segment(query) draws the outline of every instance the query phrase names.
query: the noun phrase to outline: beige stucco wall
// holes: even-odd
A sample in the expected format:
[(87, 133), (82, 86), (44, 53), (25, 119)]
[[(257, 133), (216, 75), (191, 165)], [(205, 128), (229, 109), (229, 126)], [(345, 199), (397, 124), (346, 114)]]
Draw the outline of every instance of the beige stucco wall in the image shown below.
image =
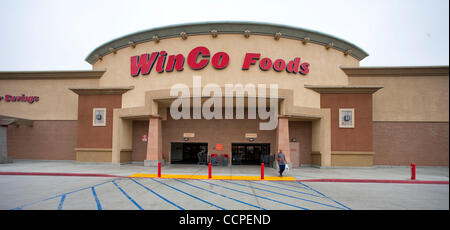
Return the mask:
[[(122, 86), (134, 86), (136, 87), (123, 95), (122, 106), (123, 108), (144, 106), (144, 92), (149, 90), (170, 89), (175, 83), (183, 83), (192, 88), (192, 75), (202, 76), (202, 87), (211, 82), (223, 86), (227, 83), (256, 84), (278, 84), (279, 89), (294, 89), (294, 105), (298, 106), (320, 108), (320, 99), (319, 94), (303, 87), (304, 84), (318, 85), (322, 84), (331, 85), (346, 85), (348, 81), (347, 77), (339, 67), (340, 65), (351, 66), (359, 66), (358, 60), (332, 48), (328, 50), (323, 46), (310, 43), (304, 45), (301, 41), (283, 38), (277, 41), (273, 37), (252, 35), (248, 38), (237, 34), (220, 34), (216, 39), (209, 35), (202, 35), (190, 36), (185, 40), (178, 38), (163, 39), (158, 43), (152, 41), (140, 44), (134, 48), (128, 47), (118, 50), (116, 54), (111, 53), (107, 55), (93, 65), (93, 70), (107, 70), (99, 81), (99, 85), (103, 87)], [(134, 78), (130, 74), (130, 56), (164, 50), (170, 54), (183, 54), (185, 58), (184, 71), (157, 73), (154, 66), (152, 72), (146, 76), (140, 75)], [(246, 53), (261, 53), (261, 59), (268, 56), (273, 61), (279, 58), (285, 59), (286, 63), (296, 57), (300, 57), (302, 62), (310, 62), (310, 72), (306, 76), (284, 72), (277, 72), (273, 70), (261, 71), (257, 64), (252, 66), (246, 71), (241, 69), (243, 62)], [(187, 63), (187, 56), (191, 50), (198, 46), (205, 46), (210, 50), (211, 56), (215, 53), (220, 51), (227, 52), (230, 57), (230, 64), (224, 70), (217, 70), (210, 64), (202, 70), (192, 70)]]
[(98, 87), (98, 79), (34, 79), (30, 80), (0, 80), (0, 95), (3, 96), (7, 94), (14, 96), (20, 96), (24, 94), (27, 96), (38, 96), (40, 101), (30, 104), (27, 102), (12, 102), (0, 101), (0, 114), (10, 116), (34, 120), (77, 120), (78, 102), (78, 95), (68, 89), (70, 88), (93, 87)]
[(384, 87), (373, 94), (373, 121), (422, 121), (426, 122), (437, 121), (441, 122), (449, 120), (449, 76), (444, 76), (375, 76), (371, 77), (349, 77), (349, 84), (353, 85), (383, 85)]

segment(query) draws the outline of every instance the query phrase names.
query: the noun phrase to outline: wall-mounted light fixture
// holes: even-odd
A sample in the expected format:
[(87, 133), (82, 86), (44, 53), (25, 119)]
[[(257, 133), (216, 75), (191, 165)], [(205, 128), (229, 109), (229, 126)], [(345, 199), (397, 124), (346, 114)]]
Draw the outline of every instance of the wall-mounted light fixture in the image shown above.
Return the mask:
[(249, 141), (252, 142), (254, 141), (254, 138), (249, 138)]
[(160, 40), (158, 36), (156, 35), (155, 34), (152, 38), (154, 42), (155, 41), (157, 43), (159, 43)]
[(218, 31), (214, 29), (212, 31), (211, 29), (211, 34), (213, 38), (215, 38), (219, 35), (217, 34), (218, 32)]
[(188, 141), (190, 139), (188, 137), (184, 137), (184, 141)]
[(244, 35), (247, 39), (250, 35), (251, 31), (247, 29), (247, 30), (244, 31)]
[(291, 142), (296, 142), (297, 141), (296, 138), (291, 138)]
[(326, 47), (327, 50), (333, 47), (335, 45), (333, 44), (335, 43), (331, 42), (327, 44)]
[(303, 38), (302, 42), (304, 45), (308, 43), (308, 41), (309, 43), (311, 39), (309, 38), (311, 37), (307, 37)]
[(351, 116), (349, 115), (344, 115), (343, 119), (345, 120), (343, 121), (350, 121), (351, 120)]
[(183, 32), (180, 33), (181, 38), (184, 40), (188, 39), (187, 38), (187, 33), (183, 31)]
[(279, 40), (281, 38), (282, 34), (281, 32), (277, 32), (274, 36), (275, 41), (276, 40)]
[(133, 41), (128, 41), (128, 44), (133, 48), (137, 47), (136, 46), (135, 42)]

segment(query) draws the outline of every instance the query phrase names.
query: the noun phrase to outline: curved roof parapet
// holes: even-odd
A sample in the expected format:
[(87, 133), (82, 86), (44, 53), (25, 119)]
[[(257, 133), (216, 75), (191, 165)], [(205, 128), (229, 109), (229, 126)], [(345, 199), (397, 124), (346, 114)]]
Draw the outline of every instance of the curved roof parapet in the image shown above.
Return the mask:
[(336, 49), (359, 60), (361, 60), (368, 56), (365, 51), (351, 43), (333, 36), (319, 32), (290, 26), (274, 24), (251, 22), (207, 22), (203, 23), (194, 23), (166, 26), (138, 32), (115, 39), (100, 46), (90, 53), (85, 60), (89, 63), (93, 64), (102, 57), (110, 53), (117, 52), (119, 49), (145, 42), (151, 41), (158, 37), (158, 41), (166, 38), (183, 37), (193, 35), (211, 35), (215, 36), (219, 34), (241, 34), (248, 33), (258, 35), (273, 36), (277, 38), (287, 38), (323, 45), (328, 49), (331, 48)]

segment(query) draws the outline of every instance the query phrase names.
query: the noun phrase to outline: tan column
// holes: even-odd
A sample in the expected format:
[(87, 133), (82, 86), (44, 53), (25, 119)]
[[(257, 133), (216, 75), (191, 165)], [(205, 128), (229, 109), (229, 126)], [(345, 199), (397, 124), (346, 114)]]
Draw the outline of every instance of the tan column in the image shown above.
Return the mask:
[(119, 115), (120, 111), (120, 109), (114, 109), (113, 114), (113, 125), (112, 130), (113, 128), (112, 139), (112, 163), (120, 164), (120, 152), (121, 148), (120, 143), (120, 137), (121, 125), (123, 121), (120, 117)]
[(321, 109), (321, 118), (316, 120), (312, 121), (312, 164), (318, 166), (323, 167), (327, 167), (331, 166), (331, 109)]
[(147, 151), (146, 160), (144, 161), (144, 165), (147, 166), (157, 166), (158, 162), (160, 162), (164, 164), (162, 156), (162, 134), (161, 117), (151, 116), (149, 119), (148, 139), (147, 146)]
[(12, 163), (8, 161), (10, 158), (8, 157), (7, 148), (7, 126), (5, 125), (0, 125), (0, 163)]
[(320, 146), (321, 144), (321, 149), (320, 151), (322, 156), (321, 159), (321, 167), (330, 167), (331, 165), (331, 113), (331, 109), (320, 109), (322, 110), (322, 114), (320, 131), (321, 141)]
[(286, 159), (290, 166), (292, 165), (290, 153), (290, 148), (289, 141), (290, 143), (289, 134), (289, 126), (288, 117), (285, 117), (281, 115), (278, 116), (277, 138), (277, 147), (276, 152), (278, 153), (281, 148), (282, 151), (285, 155)]

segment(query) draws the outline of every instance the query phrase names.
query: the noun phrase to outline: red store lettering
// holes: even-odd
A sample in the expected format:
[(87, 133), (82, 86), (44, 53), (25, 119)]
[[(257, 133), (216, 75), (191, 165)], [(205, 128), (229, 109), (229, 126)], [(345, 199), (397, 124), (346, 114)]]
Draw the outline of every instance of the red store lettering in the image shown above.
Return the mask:
[(32, 103), (37, 102), (39, 101), (39, 97), (37, 96), (25, 96), (25, 94), (23, 94), (20, 96), (13, 96), (9, 94), (5, 94), (5, 96), (0, 96), (0, 101), (4, 100), (6, 102), (27, 102), (30, 104), (34, 104)]
[[(154, 65), (156, 65), (155, 69), (157, 73), (169, 72), (173, 72), (174, 69), (178, 71), (183, 71), (184, 68), (185, 58), (182, 54), (170, 55), (165, 51), (147, 53), (135, 56), (131, 56), (130, 61), (130, 75), (134, 77), (141, 75), (149, 75)], [(263, 72), (272, 69), (277, 72), (281, 72), (284, 70), (289, 73), (307, 75), (309, 71), (310, 64), (306, 62), (301, 63), (301, 58), (297, 57), (288, 62), (282, 59), (277, 59), (274, 61), (268, 57), (264, 57), (260, 61), (261, 53), (246, 53), (243, 61), (242, 70), (248, 70), (251, 65), (255, 65), (259, 61), (259, 67)], [(230, 61), (230, 57), (226, 52), (220, 51), (211, 56), (210, 50), (206, 47), (202, 46), (198, 46), (191, 50), (187, 56), (187, 63), (192, 70), (200, 70), (208, 66), (210, 62), (215, 69), (220, 70), (225, 69), (228, 65)]]

